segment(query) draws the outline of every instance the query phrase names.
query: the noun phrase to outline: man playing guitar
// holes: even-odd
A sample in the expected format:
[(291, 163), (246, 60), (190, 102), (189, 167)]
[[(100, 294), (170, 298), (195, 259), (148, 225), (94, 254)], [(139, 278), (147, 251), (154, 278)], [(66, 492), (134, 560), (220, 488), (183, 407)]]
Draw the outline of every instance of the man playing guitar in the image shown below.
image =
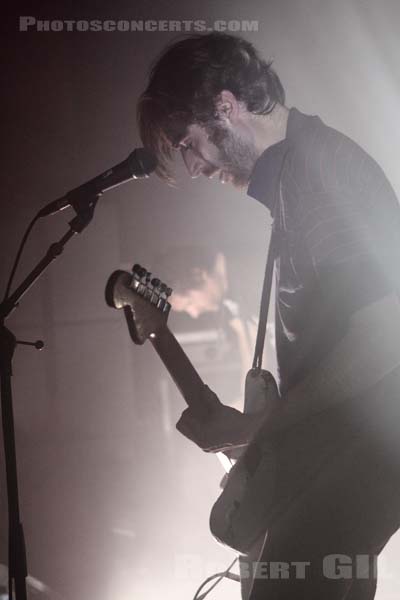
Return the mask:
[[(189, 406), (176, 427), (207, 452), (248, 445), (263, 423), (262, 435), (277, 450), (273, 519), (268, 524), (267, 540), (258, 559), (258, 565), (282, 564), (277, 577), (252, 568), (253, 584), (242, 592), (252, 599), (369, 600), (375, 597), (376, 575), (368, 566), (400, 525), (400, 447), (398, 437), (400, 366), (400, 306), (399, 302), (400, 210), (396, 197), (380, 166), (354, 142), (314, 117), (286, 107), (283, 87), (276, 73), (244, 38), (218, 33), (185, 37), (169, 46), (151, 69), (149, 82), (138, 103), (138, 118), (143, 144), (157, 155), (159, 176), (170, 183), (173, 179), (171, 164), (175, 151), (179, 151), (192, 179), (202, 175), (232, 184), (266, 206), (274, 217), (276, 297), (275, 320), (280, 402), (270, 406), (261, 419), (258, 413), (245, 414), (219, 403), (214, 393), (205, 386), (203, 400), (211, 406), (212, 418), (204, 422)], [(348, 570), (332, 569), (332, 556), (344, 559)]]

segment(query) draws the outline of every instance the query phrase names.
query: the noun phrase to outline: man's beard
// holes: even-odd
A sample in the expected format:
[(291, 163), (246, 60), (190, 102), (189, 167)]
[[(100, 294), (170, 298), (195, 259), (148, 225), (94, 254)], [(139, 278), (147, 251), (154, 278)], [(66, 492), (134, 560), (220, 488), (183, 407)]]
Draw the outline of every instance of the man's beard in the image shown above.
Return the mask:
[(232, 176), (233, 184), (238, 187), (247, 187), (249, 182), (250, 177), (258, 157), (255, 147), (248, 143), (245, 143), (240, 137), (221, 125), (220, 123), (214, 120), (209, 122), (205, 125), (205, 129), (209, 136), (209, 140), (216, 146), (219, 152), (218, 160), (221, 170)]

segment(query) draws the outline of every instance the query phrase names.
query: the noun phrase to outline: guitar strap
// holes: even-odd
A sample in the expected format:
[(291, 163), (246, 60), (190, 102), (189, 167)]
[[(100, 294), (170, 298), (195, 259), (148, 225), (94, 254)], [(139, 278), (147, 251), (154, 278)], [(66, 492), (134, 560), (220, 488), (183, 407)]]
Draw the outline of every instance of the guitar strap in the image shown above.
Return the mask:
[(262, 366), (262, 359), (265, 341), (268, 315), (271, 296), (272, 280), (274, 270), (275, 254), (275, 240), (274, 229), (275, 221), (274, 221), (271, 234), (263, 285), (261, 299), (260, 310), (257, 334), (255, 345), (255, 349), (252, 367), (253, 370), (260, 371)]
[[(250, 411), (250, 404), (247, 397), (248, 393), (247, 382), (257, 380), (263, 389), (272, 389), (275, 393), (275, 397), (279, 397), (278, 389), (275, 381), (272, 375), (266, 371), (262, 369), (262, 360), (264, 348), (267, 325), (268, 315), (271, 297), (272, 281), (275, 261), (277, 254), (278, 243), (277, 238), (278, 233), (281, 229), (280, 222), (278, 228), (277, 217), (278, 214), (280, 218), (280, 209), (282, 201), (282, 175), (288, 152), (286, 152), (283, 159), (279, 179), (279, 193), (275, 194), (272, 213), (273, 220), (267, 258), (261, 297), (259, 318), (252, 369), (248, 373), (246, 380), (245, 411)], [(267, 531), (254, 545), (247, 556), (239, 556), (239, 562), (242, 600), (249, 600), (254, 578), (248, 576), (253, 564), (259, 560), (267, 538)], [(255, 405), (254, 398), (251, 402)]]
[(274, 270), (274, 266), (277, 253), (277, 214), (280, 214), (280, 208), (282, 201), (282, 176), (288, 152), (286, 152), (283, 159), (279, 179), (279, 194), (276, 194), (272, 212), (273, 220), (265, 270), (262, 292), (261, 297), (259, 320), (252, 368), (253, 372), (260, 373), (262, 366), (262, 360), (264, 348), (267, 323), (269, 309), (271, 296), (272, 280)]

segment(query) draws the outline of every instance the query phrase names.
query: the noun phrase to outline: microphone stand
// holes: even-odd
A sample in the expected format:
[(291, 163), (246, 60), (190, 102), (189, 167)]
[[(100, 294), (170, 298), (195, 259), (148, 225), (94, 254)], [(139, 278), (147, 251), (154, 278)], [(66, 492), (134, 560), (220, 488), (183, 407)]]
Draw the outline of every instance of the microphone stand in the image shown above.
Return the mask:
[(23, 528), (20, 519), (14, 421), (13, 414), (11, 378), (12, 374), (12, 360), (17, 341), (13, 333), (5, 327), (5, 321), (18, 305), (19, 301), (34, 284), (51, 263), (62, 253), (66, 244), (75, 234), (80, 233), (88, 226), (93, 217), (96, 204), (100, 194), (90, 196), (80, 193), (71, 203), (77, 215), (69, 223), (70, 229), (59, 241), (52, 244), (44, 257), (13, 293), (0, 304), (0, 368), (1, 390), (2, 424), (3, 428), (7, 489), (8, 515), (8, 574), (9, 600), (12, 600), (13, 584), (15, 588), (15, 600), (27, 600), (26, 579), (28, 575), (26, 553)]

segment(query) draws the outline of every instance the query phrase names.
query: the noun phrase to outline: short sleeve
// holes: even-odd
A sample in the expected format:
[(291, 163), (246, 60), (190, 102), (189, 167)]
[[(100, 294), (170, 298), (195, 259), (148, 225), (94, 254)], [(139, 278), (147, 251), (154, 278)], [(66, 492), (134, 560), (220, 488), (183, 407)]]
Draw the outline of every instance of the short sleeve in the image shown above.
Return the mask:
[(309, 162), (312, 175), (307, 178), (313, 184), (299, 194), (299, 229), (323, 291), (351, 312), (385, 295), (395, 288), (399, 290), (400, 230), (400, 207), (392, 188), (382, 170), (372, 158), (347, 138), (338, 134), (331, 143), (319, 148), (320, 153), (313, 163)]

